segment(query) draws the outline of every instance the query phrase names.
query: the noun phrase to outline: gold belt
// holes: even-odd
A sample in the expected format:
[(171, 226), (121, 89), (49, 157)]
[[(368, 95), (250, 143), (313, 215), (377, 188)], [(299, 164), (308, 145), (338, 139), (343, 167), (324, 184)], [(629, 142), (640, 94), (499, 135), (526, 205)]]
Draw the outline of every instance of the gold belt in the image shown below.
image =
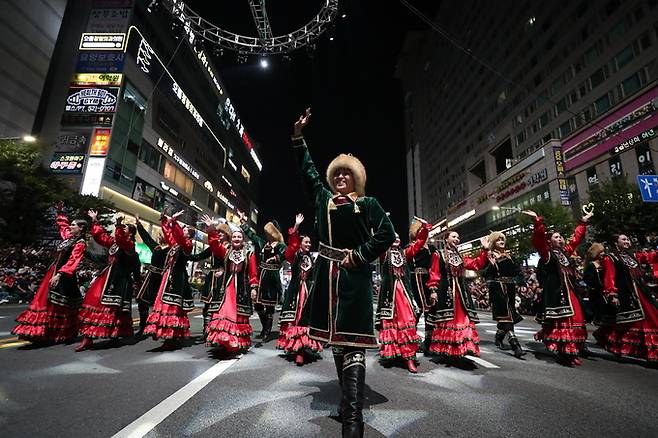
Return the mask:
[(262, 263), (259, 265), (261, 269), (268, 270), (280, 270), (281, 268), (281, 264), (274, 264)]
[(319, 255), (329, 260), (340, 262), (348, 255), (348, 250), (335, 248), (320, 242), (318, 250)]
[(487, 281), (491, 282), (510, 283), (516, 283), (516, 278), (514, 277), (498, 277)]
[(150, 265), (147, 269), (152, 272), (157, 274), (161, 274), (164, 272), (164, 268), (160, 268)]
[(415, 274), (428, 274), (429, 272), (429, 270), (425, 268), (415, 268), (414, 271)]

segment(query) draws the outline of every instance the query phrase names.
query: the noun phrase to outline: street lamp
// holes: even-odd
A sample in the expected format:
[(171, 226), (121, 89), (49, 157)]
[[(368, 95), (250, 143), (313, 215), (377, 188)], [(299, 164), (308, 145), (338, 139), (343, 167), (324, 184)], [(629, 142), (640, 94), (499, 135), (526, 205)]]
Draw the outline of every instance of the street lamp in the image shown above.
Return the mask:
[(260, 60), (260, 64), (261, 68), (266, 69), (269, 67), (269, 63), (268, 63), (267, 59), (263, 58)]
[(506, 210), (515, 212), (519, 212), (523, 211), (519, 208), (517, 207), (510, 207), (498, 206), (494, 206), (491, 208), (493, 211)]
[(23, 137), (23, 141), (27, 143), (32, 143), (36, 141), (36, 138), (34, 136), (30, 135), (26, 135)]

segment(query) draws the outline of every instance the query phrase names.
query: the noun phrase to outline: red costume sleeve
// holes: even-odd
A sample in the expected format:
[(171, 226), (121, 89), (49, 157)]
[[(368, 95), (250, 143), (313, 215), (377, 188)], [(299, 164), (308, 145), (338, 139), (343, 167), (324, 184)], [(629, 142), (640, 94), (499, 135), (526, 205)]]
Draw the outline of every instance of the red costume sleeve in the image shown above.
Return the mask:
[(248, 260), (248, 267), (249, 283), (252, 288), (259, 286), (258, 267), (256, 257), (254, 253), (250, 253)]
[(129, 234), (125, 225), (117, 225), (115, 229), (115, 240), (117, 244), (120, 248), (128, 253), (134, 252), (135, 248), (135, 242), (130, 238)]
[(163, 218), (161, 221), (161, 228), (163, 235), (169, 246), (172, 246), (176, 244), (176, 242), (172, 234), (171, 225), (171, 224), (167, 218)]
[(191, 253), (193, 244), (191, 240), (185, 236), (185, 232), (177, 221), (174, 219), (170, 222), (171, 226), (171, 233), (174, 239), (175, 243), (181, 246), (184, 253), (188, 255)]
[(59, 232), (62, 239), (68, 239), (70, 236), (70, 223), (68, 218), (64, 214), (58, 213), (55, 220)]
[(111, 247), (114, 243), (114, 238), (110, 235), (107, 232), (98, 222), (93, 222), (91, 228), (91, 234), (93, 238), (96, 242), (102, 246), (107, 248)]
[(301, 245), (301, 241), (300, 236), (298, 230), (292, 228), (288, 229), (288, 242), (287, 247), (284, 253), (284, 257), (289, 263), (293, 263), (296, 253), (299, 249)]
[(424, 224), (418, 232), (418, 233), (414, 242), (405, 249), (405, 255), (407, 259), (412, 259), (425, 245), (429, 235), (429, 229), (431, 228), (431, 224)]
[(426, 284), (428, 288), (434, 289), (438, 288), (441, 277), (439, 265), (439, 256), (437, 252), (433, 252), (431, 256), (431, 263), (429, 271), (429, 278)]
[(617, 289), (615, 283), (615, 276), (616, 272), (614, 264), (610, 258), (606, 256), (603, 259), (604, 276), (603, 281), (603, 292), (606, 296), (617, 293)]
[(218, 232), (214, 230), (208, 230), (208, 243), (211, 250), (214, 255), (223, 259), (225, 258), (227, 251), (227, 247), (221, 242), (220, 236)]
[(584, 239), (586, 234), (587, 223), (580, 221), (576, 227), (574, 231), (574, 235), (566, 245), (564, 249), (568, 256), (571, 256)]
[(67, 261), (58, 271), (59, 272), (71, 275), (74, 275), (77, 269), (79, 264), (82, 260), (84, 256), (86, 249), (86, 242), (79, 242), (74, 245), (71, 255)]
[(476, 258), (464, 257), (464, 267), (469, 270), (478, 271), (484, 268), (488, 262), (488, 251), (484, 248)]
[(534, 218), (534, 223), (532, 241), (533, 245), (538, 252), (540, 256), (540, 261), (547, 262), (549, 258), (549, 251), (548, 244), (546, 240), (546, 236), (545, 227), (543, 221), (543, 217), (539, 216)]

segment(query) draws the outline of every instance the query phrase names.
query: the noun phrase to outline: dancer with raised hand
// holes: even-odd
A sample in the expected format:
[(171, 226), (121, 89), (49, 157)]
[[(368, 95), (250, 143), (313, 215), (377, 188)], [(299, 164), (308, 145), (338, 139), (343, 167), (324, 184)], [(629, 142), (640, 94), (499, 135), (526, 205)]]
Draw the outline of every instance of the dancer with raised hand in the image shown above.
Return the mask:
[(77, 281), (77, 271), (86, 251), (85, 234), (88, 228), (87, 221), (77, 219), (70, 222), (68, 218), (63, 212), (64, 204), (60, 202), (55, 205), (56, 214), (55, 222), (62, 240), (56, 247), (55, 259), (47, 271), (39, 286), (33, 299), (26, 310), (21, 313), (16, 319), (17, 324), (13, 329), (11, 333), (22, 339), (28, 340), (35, 344), (43, 344), (72, 341), (77, 335), (77, 327), (78, 313), (82, 298)]
[(444, 238), (444, 249), (435, 251), (432, 256), (428, 285), (431, 291), (430, 298), (431, 309), (429, 316), (429, 321), (434, 327), (431, 340), (430, 351), (450, 361), (459, 360), (467, 355), (480, 356), (479, 335), (475, 325), (479, 320), (472, 297), (469, 293), (464, 280), (464, 273), (466, 269), (476, 271), (481, 270), (487, 263), (489, 243), (487, 237), (481, 238), (482, 250), (477, 258), (462, 257), (458, 250), (460, 239), (459, 234), (454, 231), (448, 231)]
[[(410, 373), (417, 373), (415, 360), (420, 341), (416, 328), (417, 317), (421, 314), (422, 309), (413, 295), (410, 281), (411, 277), (408, 264), (425, 244), (428, 232), (424, 232), (412, 245), (402, 250), (400, 246), (400, 240), (396, 233), (396, 239), (390, 248), (382, 257), (382, 279), (375, 319), (375, 327), (379, 330), (380, 360), (387, 364), (397, 360), (402, 360)], [(422, 228), (428, 230), (427, 225)]]
[[(409, 243), (408, 247), (417, 247), (412, 258), (408, 260), (409, 268), (412, 275), (411, 280), (412, 293), (417, 303), (421, 306), (424, 317), (425, 329), (425, 336), (422, 346), (425, 355), (431, 355), (429, 350), (433, 327), (428, 320), (430, 305), (430, 291), (427, 285), (431, 263), (432, 252), (427, 243), (428, 236), (432, 225), (415, 216), (413, 223), (409, 226)], [(418, 247), (419, 240), (423, 242), (422, 246)]]
[(83, 337), (82, 342), (74, 349), (78, 352), (91, 348), (93, 344), (93, 340), (101, 338), (110, 339), (115, 343), (120, 338), (133, 336), (132, 307), (133, 287), (135, 283), (141, 281), (140, 262), (135, 249), (135, 241), (136, 227), (130, 224), (124, 225), (122, 216), (117, 216), (115, 226), (114, 236), (110, 235), (97, 221), (97, 212), (89, 209), (88, 214), (92, 221), (91, 233), (93, 238), (99, 245), (108, 248), (108, 264), (90, 286), (85, 296), (79, 316), (79, 332)]
[(271, 332), (275, 308), (282, 295), (282, 287), (280, 273), (286, 247), (283, 236), (276, 221), (267, 222), (264, 227), (265, 239), (257, 235), (247, 224), (246, 216), (241, 211), (239, 215), (242, 229), (246, 237), (250, 239), (254, 246), (259, 262), (259, 286), (257, 295), (254, 300), (254, 308), (258, 313), (262, 326), (262, 330), (259, 336), (264, 342), (268, 342)]
[(489, 301), (491, 306), (493, 319), (497, 322), (497, 331), (495, 337), (495, 344), (499, 349), (504, 349), (503, 342), (507, 338), (516, 358), (520, 358), (526, 354), (523, 350), (514, 331), (514, 325), (523, 320), (516, 308), (516, 287), (525, 284), (525, 280), (519, 265), (506, 250), (506, 235), (499, 231), (493, 231), (488, 235), (489, 249), (488, 262), (482, 274), (486, 281), (489, 292)]
[(636, 258), (630, 250), (632, 244), (628, 236), (623, 234), (613, 234), (609, 241), (611, 250), (603, 260), (604, 272), (604, 294), (608, 302), (612, 304), (617, 310), (615, 323), (613, 329), (605, 331), (605, 336), (599, 335), (597, 338), (606, 350), (616, 354), (645, 359), (653, 366), (658, 366), (658, 300), (644, 281), (642, 269)]
[[(204, 284), (201, 293), (201, 300), (204, 304), (202, 313), (203, 319), (203, 337), (205, 341), (207, 334), (207, 328), (212, 314), (219, 310), (219, 306), (222, 283), (222, 278), (224, 274), (224, 262), (221, 258), (214, 255), (210, 246), (197, 254), (189, 255), (189, 261), (194, 262), (202, 261), (210, 258), (211, 267), (206, 274)], [(216, 225), (216, 229), (218, 233), (219, 242), (226, 247), (230, 246), (230, 237), (232, 232), (227, 222), (221, 222)]]
[(567, 244), (559, 232), (546, 232), (542, 217), (532, 210), (525, 210), (521, 212), (534, 219), (533, 244), (540, 256), (537, 272), (538, 281), (543, 290), (542, 299), (542, 307), (536, 319), (543, 324), (541, 330), (535, 334), (535, 339), (543, 341), (547, 349), (557, 355), (558, 362), (566, 366), (581, 365), (582, 361), (578, 356), (583, 349), (587, 336), (584, 314), (578, 297), (575, 291), (575, 268), (571, 262), (570, 257), (584, 239), (586, 234), (587, 222), (593, 213), (586, 214), (575, 228), (573, 236)]
[(365, 195), (366, 171), (361, 162), (351, 155), (341, 154), (330, 163), (326, 172), (326, 180), (331, 190), (326, 189), (312, 159), (301, 131), (309, 122), (311, 115), (310, 108), (295, 122), (292, 140), (294, 156), (299, 167), (307, 194), (314, 205), (316, 221), (315, 227), (319, 238), (319, 256), (316, 262), (314, 280), (299, 325), (308, 326), (310, 337), (327, 343), (333, 347), (334, 359), (342, 391), (341, 412), (343, 436), (350, 437), (363, 436), (364, 426), (362, 412), (365, 377), (365, 348), (378, 348), (374, 330), (372, 306), (373, 298), (371, 269), (370, 264), (389, 248), (395, 239), (395, 233), (388, 217), (376, 199)]
[[(146, 273), (141, 285), (136, 295), (140, 320), (139, 325), (139, 329), (134, 336), (142, 336), (145, 329), (147, 320), (149, 315), (149, 309), (154, 305), (162, 279), (162, 275), (169, 250), (170, 250), (169, 241), (166, 236), (164, 229), (159, 233), (157, 243), (146, 230), (142, 224), (139, 215), (135, 215), (137, 232), (144, 244), (148, 246), (151, 251), (151, 262), (146, 268)], [(161, 224), (166, 216), (166, 208), (162, 213), (160, 220)]]
[(223, 245), (210, 217), (204, 215), (201, 220), (207, 225), (208, 242), (213, 254), (224, 262), (224, 274), (221, 289), (219, 308), (212, 316), (208, 326), (206, 342), (208, 346), (220, 348), (227, 354), (234, 354), (250, 348), (252, 329), (249, 318), (253, 312), (253, 300), (257, 296), (258, 282), (257, 262), (255, 254), (246, 247), (243, 230), (236, 230), (232, 232), (230, 246)]
[(194, 305), (191, 288), (189, 284), (189, 275), (186, 268), (189, 256), (192, 249), (192, 239), (195, 233), (195, 228), (187, 226), (183, 229), (176, 219), (185, 212), (180, 210), (169, 218), (165, 216), (162, 221), (162, 230), (169, 242), (170, 249), (167, 254), (161, 281), (155, 303), (148, 318), (144, 335), (150, 335), (155, 340), (164, 339), (163, 350), (175, 349), (179, 341), (190, 337), (190, 325), (187, 313), (193, 309)]
[(299, 234), (299, 225), (304, 221), (304, 217), (301, 213), (296, 215), (294, 228), (289, 229), (288, 245), (284, 253), (285, 259), (291, 264), (291, 280), (285, 293), (279, 321), (280, 325), (280, 334), (276, 348), (283, 349), (286, 354), (295, 356), (295, 363), (300, 366), (304, 364), (307, 356), (313, 356), (322, 351), (322, 345), (316, 340), (309, 338), (309, 327), (299, 325), (302, 311), (308, 297), (314, 263), (310, 252), (311, 248), (311, 240), (309, 236), (303, 236)]

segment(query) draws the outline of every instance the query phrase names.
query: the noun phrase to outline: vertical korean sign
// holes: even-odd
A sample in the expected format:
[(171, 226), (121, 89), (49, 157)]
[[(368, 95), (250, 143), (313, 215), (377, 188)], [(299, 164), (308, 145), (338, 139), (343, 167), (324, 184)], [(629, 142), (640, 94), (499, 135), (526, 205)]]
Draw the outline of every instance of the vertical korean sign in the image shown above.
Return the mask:
[(571, 205), (568, 186), (566, 176), (564, 165), (564, 159), (561, 146), (553, 146), (553, 153), (555, 162), (557, 177), (558, 186), (560, 198), (561, 205), (566, 206)]

